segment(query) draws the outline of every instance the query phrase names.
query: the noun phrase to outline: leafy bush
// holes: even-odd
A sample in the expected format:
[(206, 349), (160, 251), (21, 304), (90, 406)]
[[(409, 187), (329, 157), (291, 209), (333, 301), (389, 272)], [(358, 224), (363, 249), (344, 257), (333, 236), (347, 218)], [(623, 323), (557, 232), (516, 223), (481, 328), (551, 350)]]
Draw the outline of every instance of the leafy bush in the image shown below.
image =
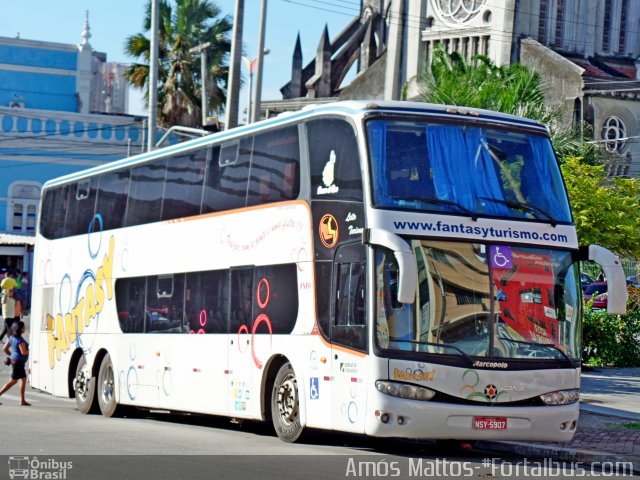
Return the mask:
[(640, 367), (640, 289), (630, 287), (626, 315), (611, 315), (602, 310), (594, 310), (589, 303), (585, 308), (583, 330), (583, 364), (590, 366)]

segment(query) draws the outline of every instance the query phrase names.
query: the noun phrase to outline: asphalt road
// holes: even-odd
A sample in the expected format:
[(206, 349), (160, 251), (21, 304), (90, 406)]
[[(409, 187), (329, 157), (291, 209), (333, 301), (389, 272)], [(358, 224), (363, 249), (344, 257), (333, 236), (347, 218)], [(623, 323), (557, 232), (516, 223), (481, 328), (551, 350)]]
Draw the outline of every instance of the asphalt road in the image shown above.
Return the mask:
[[(57, 398), (28, 388), (27, 399), (32, 403), (32, 407), (20, 407), (17, 386), (0, 398), (0, 478), (49, 478), (66, 480), (85, 479), (180, 479), (257, 478), (266, 480), (356, 478), (517, 478), (528, 476), (543, 478), (568, 478), (560, 470), (571, 471), (574, 466), (557, 464), (548, 469), (550, 459), (525, 459), (521, 457), (504, 455), (499, 460), (485, 453), (462, 447), (457, 443), (416, 442), (397, 440), (384, 440), (327, 432), (312, 432), (303, 442), (288, 445), (278, 439), (269, 425), (250, 422), (240, 425), (223, 418), (138, 412), (127, 418), (106, 418), (99, 415), (82, 415), (77, 411), (74, 400)], [(533, 475), (523, 465), (524, 460), (548, 466)], [(3, 365), (0, 369), (0, 385), (9, 379), (10, 368)]]
[[(515, 463), (523, 460), (517, 457), (491, 461), (489, 455), (453, 444), (376, 439), (330, 432), (312, 432), (302, 443), (290, 444), (280, 441), (269, 425), (251, 422), (240, 425), (223, 418), (138, 412), (127, 418), (108, 418), (98, 415), (82, 415), (77, 411), (74, 400), (56, 398), (29, 388), (26, 395), (32, 406), (20, 407), (17, 386), (0, 398), (0, 479), (22, 474), (27, 478), (92, 479), (179, 479), (258, 478), (262, 480), (304, 479), (319, 480), (348, 477), (363, 478), (411, 478), (416, 477), (439, 478), (515, 478), (513, 469), (506, 471), (504, 461)], [(9, 377), (9, 367), (3, 366), (0, 370), (0, 381), (3, 385)]]

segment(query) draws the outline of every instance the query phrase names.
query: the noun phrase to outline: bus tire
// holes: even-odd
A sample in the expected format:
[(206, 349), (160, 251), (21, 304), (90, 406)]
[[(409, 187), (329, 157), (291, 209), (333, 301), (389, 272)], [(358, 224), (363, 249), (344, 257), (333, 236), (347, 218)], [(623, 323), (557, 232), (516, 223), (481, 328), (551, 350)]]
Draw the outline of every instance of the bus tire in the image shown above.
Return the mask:
[(300, 421), (299, 402), (299, 393), (296, 376), (291, 364), (288, 362), (281, 366), (275, 378), (272, 391), (271, 400), (271, 410), (272, 420), (276, 433), (280, 439), (286, 442), (294, 442), (298, 440), (304, 431)]
[(119, 410), (116, 399), (115, 384), (115, 375), (109, 353), (106, 354), (103, 359), (99, 369), (97, 387), (97, 397), (100, 410), (103, 415), (109, 417), (117, 416)]
[(96, 378), (92, 376), (91, 371), (87, 364), (86, 358), (83, 354), (77, 363), (73, 385), (77, 407), (81, 414), (91, 414), (98, 413), (99, 408), (96, 396)]

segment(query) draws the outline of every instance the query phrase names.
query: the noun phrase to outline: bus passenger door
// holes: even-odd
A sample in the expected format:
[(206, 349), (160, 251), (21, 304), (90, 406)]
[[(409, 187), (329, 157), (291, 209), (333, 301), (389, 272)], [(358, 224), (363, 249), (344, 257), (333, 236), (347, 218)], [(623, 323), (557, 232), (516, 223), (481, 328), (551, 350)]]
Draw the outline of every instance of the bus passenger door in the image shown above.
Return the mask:
[(47, 315), (53, 315), (54, 291), (54, 287), (45, 287), (40, 292), (40, 298), (36, 300), (40, 304), (38, 309), (34, 308), (31, 311), (37, 314), (30, 318), (29, 335), (30, 347), (36, 355), (31, 355), (31, 373), (30, 384), (37, 389), (45, 391), (49, 393), (53, 393), (54, 369), (50, 367), (49, 352), (49, 336), (54, 326), (54, 322), (49, 323), (47, 319)]
[(332, 297), (333, 301), (331, 323), (332, 361), (332, 378), (334, 386), (332, 408), (332, 419), (333, 427), (342, 431), (363, 432), (364, 428), (366, 401), (367, 358), (365, 353), (367, 349), (366, 303), (366, 270), (365, 255), (366, 249), (360, 242), (343, 245), (339, 247), (334, 258)]
[(239, 268), (231, 270), (230, 285), (230, 300), (228, 344), (229, 348), (227, 372), (228, 392), (228, 412), (230, 416), (247, 417), (251, 416), (250, 403), (254, 395), (258, 395), (257, 399), (259, 404), (259, 392), (254, 392), (252, 388), (251, 375), (251, 340), (253, 289), (253, 268)]

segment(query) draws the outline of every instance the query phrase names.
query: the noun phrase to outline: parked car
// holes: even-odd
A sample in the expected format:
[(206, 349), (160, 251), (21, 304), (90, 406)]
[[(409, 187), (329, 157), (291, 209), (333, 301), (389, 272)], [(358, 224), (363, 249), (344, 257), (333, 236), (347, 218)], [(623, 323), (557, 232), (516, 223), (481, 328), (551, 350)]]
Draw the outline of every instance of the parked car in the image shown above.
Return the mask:
[(587, 274), (581, 271), (580, 276), (581, 287), (583, 291), (584, 291), (586, 287), (594, 282), (594, 280)]
[(593, 295), (603, 294), (607, 292), (607, 282), (593, 282), (585, 287), (583, 290), (583, 294), (585, 302), (590, 300)]
[(595, 309), (606, 309), (608, 305), (608, 293), (606, 292), (604, 293), (599, 293), (593, 297), (593, 301), (592, 306)]
[(640, 287), (640, 282), (637, 275), (629, 275), (631, 276), (627, 276), (626, 281), (628, 286)]

